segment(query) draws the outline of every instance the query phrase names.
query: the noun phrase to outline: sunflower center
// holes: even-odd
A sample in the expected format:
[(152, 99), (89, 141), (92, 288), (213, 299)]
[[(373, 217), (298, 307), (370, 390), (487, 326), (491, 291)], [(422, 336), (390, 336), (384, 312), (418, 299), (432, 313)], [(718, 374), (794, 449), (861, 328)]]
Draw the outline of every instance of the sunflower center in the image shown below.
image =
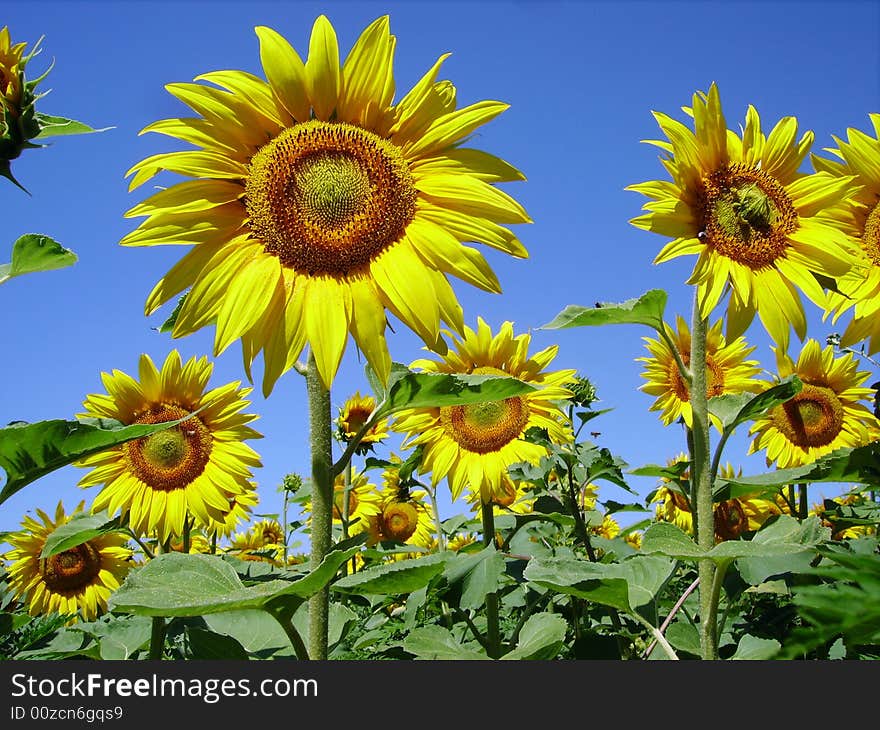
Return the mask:
[(382, 534), (398, 542), (404, 542), (415, 533), (418, 523), (418, 514), (414, 506), (408, 502), (390, 504), (382, 513)]
[(804, 384), (802, 390), (790, 400), (774, 409), (771, 416), (773, 424), (790, 442), (802, 448), (825, 446), (833, 441), (842, 430), (844, 419), (843, 407), (836, 393), (830, 387), (808, 384)]
[(788, 246), (788, 237), (797, 227), (797, 214), (783, 186), (774, 177), (755, 167), (741, 164), (733, 164), (720, 169), (703, 178), (703, 189), (701, 197), (701, 226), (706, 235), (706, 244), (722, 255), (754, 269), (769, 265), (785, 253)]
[(880, 200), (873, 208), (867, 217), (861, 241), (863, 249), (874, 265), (880, 267)]
[(729, 540), (738, 538), (748, 528), (748, 521), (743, 507), (739, 500), (733, 499), (721, 503), (715, 506), (714, 513), (714, 527), (716, 536), (722, 540)]
[(386, 248), (399, 240), (414, 215), (417, 192), (408, 166), (396, 145), (354, 125), (313, 120), (287, 129), (261, 148), (252, 158), (247, 181), (245, 202), (252, 230), (270, 254), (277, 256), (284, 266), (311, 275), (345, 275), (364, 267)]
[(364, 425), (371, 414), (373, 410), (362, 407), (356, 406), (350, 408), (345, 416), (342, 420), (342, 425), (346, 436), (353, 436), (357, 434)]
[(529, 416), (528, 405), (523, 397), (519, 396), (502, 400), (441, 408), (441, 420), (450, 436), (461, 446), (469, 451), (482, 454), (497, 451), (521, 435)]
[[(725, 385), (724, 369), (717, 363), (711, 354), (707, 354), (706, 363), (706, 390), (707, 398), (715, 397), (723, 394)], [(671, 361), (668, 366), (668, 377), (673, 391), (680, 401), (689, 402), (689, 387), (682, 377), (675, 361)], [(688, 353), (682, 353), (682, 359), (686, 367), (690, 364)]]
[[(127, 461), (133, 473), (150, 488), (162, 491), (169, 491), (185, 488), (201, 475), (209, 459), (212, 443), (211, 432), (196, 415), (182, 423), (146, 437), (127, 442), (122, 447)], [(172, 404), (160, 404), (139, 415), (133, 423), (154, 424), (177, 420), (189, 414), (188, 410)]]
[(51, 591), (63, 593), (76, 591), (81, 588), (90, 584), (98, 576), (101, 565), (101, 560), (99, 552), (90, 542), (86, 542), (41, 561), (40, 572), (46, 585)]

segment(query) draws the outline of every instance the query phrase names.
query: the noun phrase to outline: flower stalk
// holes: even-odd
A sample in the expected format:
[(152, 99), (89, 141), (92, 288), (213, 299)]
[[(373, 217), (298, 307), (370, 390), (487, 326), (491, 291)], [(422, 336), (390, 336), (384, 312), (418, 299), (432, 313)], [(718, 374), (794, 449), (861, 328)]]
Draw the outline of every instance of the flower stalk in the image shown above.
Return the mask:
[[(499, 659), (501, 652), (501, 643), (499, 625), (499, 601), (497, 592), (490, 592), (486, 597), (487, 645), (487, 652), (491, 659)], [(482, 502), (481, 506), (482, 526), (482, 542), (485, 547), (494, 544), (495, 535), (493, 503)]]

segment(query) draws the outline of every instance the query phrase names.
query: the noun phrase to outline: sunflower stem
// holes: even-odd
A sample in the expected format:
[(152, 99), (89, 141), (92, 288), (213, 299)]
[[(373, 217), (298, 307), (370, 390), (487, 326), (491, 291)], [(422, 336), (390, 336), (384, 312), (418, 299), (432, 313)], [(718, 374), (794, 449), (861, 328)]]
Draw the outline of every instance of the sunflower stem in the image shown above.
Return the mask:
[(293, 625), (290, 614), (282, 610), (265, 610), (277, 621), (284, 631), (288, 638), (298, 660), (309, 660), (309, 653), (305, 643), (299, 633)]
[(148, 658), (152, 660), (161, 660), (163, 655), (164, 644), (166, 632), (166, 622), (164, 617), (157, 616), (152, 618), (152, 624), (151, 635)]
[(429, 486), (422, 485), (430, 498), (434, 514), (434, 527), (437, 537), (437, 547), (438, 551), (445, 551), (447, 548), (442, 528), (442, 524), (436, 496), (436, 491), (433, 486)]
[(798, 505), (798, 513), (800, 521), (808, 518), (808, 492), (806, 483), (802, 483), (798, 485), (798, 494), (799, 498)]
[[(499, 626), (499, 601), (497, 592), (493, 592), (486, 595), (487, 641), (487, 652), (491, 659), (499, 659), (501, 652), (501, 646)], [(493, 504), (482, 502), (481, 506), (482, 526), (483, 531), (482, 540), (484, 546), (494, 545), (495, 535)]]
[[(690, 364), (692, 381), (689, 394), (692, 408), (692, 428), (693, 442), (691, 456), (691, 482), (696, 501), (695, 509), (697, 542), (702, 551), (709, 551), (714, 545), (714, 521), (710, 464), (710, 449), (707, 386), (707, 321), (702, 315), (699, 299), (699, 289), (695, 287), (692, 319)], [(717, 627), (714, 620), (718, 597), (712, 591), (715, 566), (711, 559), (705, 558), (698, 562), (701, 628), (700, 632), (702, 656), (705, 660), (717, 660)]]
[[(332, 510), (333, 506), (331, 408), (330, 392), (321, 381), (314, 355), (310, 353), (306, 370), (306, 381), (309, 407), (310, 425), (312, 519), (310, 537), (311, 545), (310, 566), (311, 570), (317, 569), (330, 549), (332, 540)], [(309, 599), (309, 655), (311, 659), (326, 660), (328, 651), (329, 600), (329, 587), (325, 587)]]
[[(344, 471), (344, 482), (343, 499), (341, 507), (342, 539), (346, 541), (349, 537), (350, 495), (352, 487), (352, 468), (350, 460), (345, 466)], [(348, 575), (348, 561), (342, 567), (342, 576)], [(352, 557), (352, 569), (355, 565), (355, 561)], [(335, 496), (335, 482), (334, 484), (334, 498)]]

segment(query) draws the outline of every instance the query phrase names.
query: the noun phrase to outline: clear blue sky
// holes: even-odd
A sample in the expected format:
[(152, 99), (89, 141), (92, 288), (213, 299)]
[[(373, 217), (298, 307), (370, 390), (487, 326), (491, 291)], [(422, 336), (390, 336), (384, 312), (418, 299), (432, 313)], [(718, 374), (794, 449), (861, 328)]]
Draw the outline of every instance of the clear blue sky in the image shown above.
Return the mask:
[[(305, 56), (311, 24), (323, 12), (336, 27), (343, 57), (366, 24), (387, 12), (398, 41), (395, 62), (398, 99), (443, 52), (453, 52), (442, 74), (457, 86), (460, 106), (484, 99), (506, 100), (512, 108), (481, 129), (473, 145), (505, 158), (524, 172), (529, 181), (505, 186), (531, 214), (535, 224), (516, 227), (531, 256), (519, 261), (485, 248), (504, 290), (493, 296), (456, 280), (453, 284), (471, 326), (481, 314), (495, 330), (503, 320), (513, 320), (517, 333), (533, 329), (533, 348), (559, 343), (556, 368), (576, 368), (594, 381), (607, 414), (594, 421), (600, 443), (635, 466), (663, 462), (685, 447), (678, 427), (665, 428), (648, 408), (653, 399), (639, 391), (643, 327), (623, 326), (554, 332), (535, 330), (568, 305), (623, 300), (657, 287), (669, 291), (668, 319), (690, 312), (691, 291), (684, 285), (693, 257), (654, 267), (651, 261), (666, 239), (631, 227), (628, 220), (639, 213), (643, 197), (623, 189), (631, 183), (665, 177), (655, 149), (638, 141), (658, 137), (652, 109), (680, 117), (693, 92), (717, 81), (729, 126), (739, 125), (750, 102), (757, 106), (768, 132), (781, 116), (797, 115), (802, 128), (816, 131), (815, 152), (851, 126), (868, 129), (868, 113), (880, 110), (880, 4), (873, 2), (403, 2), (34, 2), (7, 3), (1, 22), (9, 25), (14, 42), (45, 36), (43, 55), (33, 62), (32, 74), (57, 59), (39, 110), (114, 129), (100, 134), (59, 139), (49, 149), (26, 151), (12, 168), (32, 197), (5, 183), (1, 187), (3, 219), (0, 260), (6, 261), (13, 241), (26, 232), (44, 232), (76, 251), (81, 259), (73, 268), (22, 277), (0, 288), (3, 328), (1, 422), (73, 417), (87, 393), (103, 392), (99, 372), (118, 368), (135, 375), (139, 354), (147, 352), (159, 363), (174, 346), (186, 357), (211, 353), (213, 327), (179, 341), (154, 332), (169, 310), (145, 319), (142, 304), (154, 284), (186, 250), (180, 247), (122, 248), (116, 242), (137, 224), (121, 214), (146, 196), (145, 188), (129, 195), (123, 173), (140, 158), (171, 149), (168, 138), (136, 133), (155, 119), (182, 115), (185, 108), (162, 88), (211, 70), (242, 69), (261, 75), (255, 25), (273, 26)], [(287, 471), (308, 471), (305, 382), (292, 370), (281, 379), (268, 401), (256, 389), (251, 409), (265, 438), (255, 444), (265, 464), (256, 474), (263, 512), (279, 511), (275, 489)], [(26, 510), (52, 507), (61, 496), (68, 508), (98, 492), (74, 487), (83, 470), (68, 466), (37, 481), (0, 506), (0, 530), (16, 529)], [(349, 346), (332, 392), (334, 409), (354, 390), (367, 388), (354, 347)], [(388, 341), (393, 359), (407, 363), (422, 355), (418, 338), (396, 322)], [(238, 344), (215, 360), (214, 385), (244, 378)], [(763, 470), (763, 457), (745, 458), (747, 441), (742, 433), (728, 445), (727, 457), (749, 474)], [(747, 335), (765, 367), (774, 367), (768, 339), (757, 323)], [(807, 301), (811, 335), (823, 342), (830, 329)], [(601, 497), (622, 500), (626, 493), (607, 484)], [(645, 496), (653, 480), (633, 478), (632, 485)], [(449, 504), (444, 487), (444, 518), (465, 506)]]

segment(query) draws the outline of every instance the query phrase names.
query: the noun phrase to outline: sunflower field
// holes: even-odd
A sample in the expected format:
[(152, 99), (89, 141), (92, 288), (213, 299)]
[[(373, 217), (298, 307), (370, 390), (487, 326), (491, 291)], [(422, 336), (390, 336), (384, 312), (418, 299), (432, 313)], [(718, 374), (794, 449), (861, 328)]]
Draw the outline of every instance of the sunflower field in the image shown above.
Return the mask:
[[(515, 152), (554, 142), (547, 128), (494, 154), (493, 129), (517, 109), (486, 88), (459, 90), (449, 55), (422, 51), (419, 37), (399, 38), (424, 64), (410, 69), (399, 60), (393, 13), (376, 12), (352, 35), (345, 5), (330, 3), (304, 26), (291, 5), (289, 24), (245, 26), (251, 70), (233, 70), (190, 56), (195, 78), (137, 91), (146, 119), (111, 185), (127, 184), (127, 209), (104, 225), (102, 209), (69, 211), (102, 226), (126, 226), (110, 245), (62, 245), (47, 233), (22, 233), (0, 253), (0, 303), (20, 327), (66, 343), (51, 368), (72, 368), (80, 352), (104, 364), (82, 383), (71, 410), (49, 374), (39, 395), (9, 393), (0, 409), (0, 653), (3, 659), (477, 660), (870, 660), (880, 656), (880, 113), (867, 108), (825, 140), (809, 130), (810, 99), (799, 117), (722, 98), (722, 82), (678, 90), (679, 107), (653, 112), (651, 155), (625, 185), (627, 229), (644, 248), (629, 250), (577, 225), (551, 264), (540, 258), (540, 214)], [(0, 32), (0, 154), (7, 231), (19, 224), (16, 206), (29, 195), (32, 157), (52, 170), (52, 157), (88, 144), (99, 167), (102, 140), (129, 132), (89, 125), (113, 121), (113, 94), (83, 122), (56, 115), (46, 84), (60, 72), (40, 54), (54, 39), (24, 39), (10, 19)], [(92, 265), (81, 249), (118, 261), (98, 308), (148, 332), (142, 349), (125, 354), (122, 334), (91, 327), (72, 338), (59, 315), (38, 316), (33, 300)], [(527, 273), (511, 317), (471, 307), (501, 295), (511, 262)], [(28, 343), (5, 339), (4, 383), (11, 392), (24, 388)], [(618, 369), (635, 404), (613, 442), (604, 434), (623, 401), (603, 385)], [(541, 127), (565, 105), (534, 87), (532, 122)], [(613, 249), (619, 280), (592, 273), (591, 246)], [(89, 322), (85, 286), (80, 297), (58, 296), (51, 306)], [(572, 192), (570, 213), (602, 217), (588, 193)], [(268, 449), (289, 441), (282, 470), (268, 472)], [(576, 153), (569, 160), (585, 177), (604, 173)], [(576, 282), (577, 304), (556, 299), (568, 278)], [(619, 112), (595, 91), (596, 114)], [(75, 180), (90, 185), (90, 160), (84, 160)], [(633, 102), (650, 121), (653, 96)], [(48, 228), (48, 217), (21, 222), (27, 230)], [(564, 351), (577, 343), (584, 356), (577, 363)], [(634, 278), (640, 256), (651, 278)], [(263, 405), (284, 415), (261, 420)], [(126, 310), (129, 291), (142, 309)]]

